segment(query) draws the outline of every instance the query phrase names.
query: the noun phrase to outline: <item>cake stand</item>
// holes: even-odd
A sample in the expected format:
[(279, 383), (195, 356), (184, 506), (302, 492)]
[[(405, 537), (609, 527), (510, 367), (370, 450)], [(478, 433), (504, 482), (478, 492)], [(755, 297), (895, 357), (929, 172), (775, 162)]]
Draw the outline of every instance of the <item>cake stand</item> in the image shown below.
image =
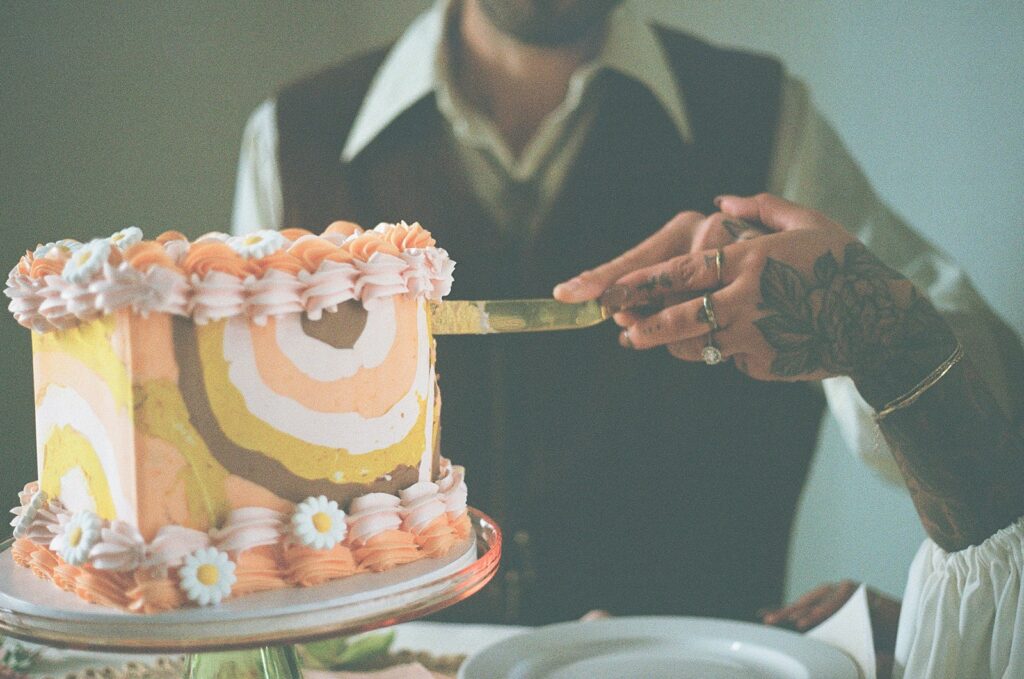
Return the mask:
[(27, 569), (15, 565), (7, 553), (13, 540), (0, 544), (0, 633), (45, 645), (96, 651), (139, 653), (186, 653), (185, 676), (195, 679), (302, 677), (293, 643), (363, 632), (419, 618), (463, 600), (480, 590), (497, 572), (501, 550), (501, 530), (485, 513), (469, 508), (474, 534), (448, 556), (438, 559), (424, 559), (378, 574), (361, 574), (309, 588), (293, 588), (253, 594), (229, 600), (214, 608), (192, 608), (152, 615), (137, 615), (88, 604), (36, 577)]

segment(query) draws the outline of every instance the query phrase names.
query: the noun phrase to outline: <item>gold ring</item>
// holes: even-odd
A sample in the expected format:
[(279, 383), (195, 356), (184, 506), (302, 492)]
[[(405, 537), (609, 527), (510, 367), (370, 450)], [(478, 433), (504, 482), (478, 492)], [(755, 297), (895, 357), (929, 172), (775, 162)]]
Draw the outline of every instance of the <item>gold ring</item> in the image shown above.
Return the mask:
[(717, 248), (715, 255), (715, 262), (718, 287), (722, 287), (724, 283), (723, 279), (724, 257), (724, 250), (721, 248)]
[(698, 312), (699, 320), (706, 323), (710, 326), (712, 332), (717, 331), (720, 327), (717, 321), (711, 298), (711, 293), (707, 293), (702, 296), (703, 307)]

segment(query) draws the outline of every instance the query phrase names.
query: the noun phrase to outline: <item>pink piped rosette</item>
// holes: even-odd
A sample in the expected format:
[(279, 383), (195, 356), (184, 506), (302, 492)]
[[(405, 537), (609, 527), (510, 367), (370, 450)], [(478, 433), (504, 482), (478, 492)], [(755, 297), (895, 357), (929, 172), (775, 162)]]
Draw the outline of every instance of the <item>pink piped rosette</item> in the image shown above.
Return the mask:
[(84, 244), (69, 240), (45, 244), (25, 254), (9, 274), (5, 291), (10, 300), (8, 308), (21, 325), (41, 333), (65, 329), (126, 308), (143, 317), (155, 312), (191, 317), (199, 325), (243, 315), (260, 325), (279, 315), (301, 312), (315, 320), (349, 300), (358, 300), (368, 309), (397, 294), (437, 301), (450, 292), (454, 263), (420, 224), (382, 223), (369, 231), (349, 222), (334, 222), (319, 236), (302, 229), (256, 232), (238, 237), (212, 231), (191, 242), (177, 231), (164, 232), (153, 241), (146, 241), (136, 226)]
[(353, 500), (350, 509), (349, 526), (353, 555), (361, 568), (376, 572), (384, 571), (399, 565), (413, 561), (421, 557), (415, 538), (410, 532), (402, 529), (401, 502), (398, 497), (383, 493), (369, 493)]

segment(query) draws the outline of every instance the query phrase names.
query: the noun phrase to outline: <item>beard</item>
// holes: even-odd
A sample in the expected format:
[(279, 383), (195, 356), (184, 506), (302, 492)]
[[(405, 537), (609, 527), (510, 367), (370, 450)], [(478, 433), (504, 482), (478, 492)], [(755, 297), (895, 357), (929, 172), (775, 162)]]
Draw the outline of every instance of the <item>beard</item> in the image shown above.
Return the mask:
[(611, 12), (623, 0), (478, 0), (480, 6), (492, 24), (501, 32), (522, 43), (542, 47), (556, 47), (570, 45), (580, 42), (603, 24)]

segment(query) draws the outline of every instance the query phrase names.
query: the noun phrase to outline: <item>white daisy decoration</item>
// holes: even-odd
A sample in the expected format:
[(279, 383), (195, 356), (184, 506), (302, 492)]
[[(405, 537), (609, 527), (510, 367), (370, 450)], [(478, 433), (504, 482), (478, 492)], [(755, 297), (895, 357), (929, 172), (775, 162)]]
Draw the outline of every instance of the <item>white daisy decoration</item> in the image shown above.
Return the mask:
[(131, 226), (114, 233), (109, 237), (109, 241), (114, 245), (123, 250), (143, 240), (143, 232), (138, 226)]
[(347, 532), (346, 516), (335, 500), (329, 500), (322, 495), (308, 498), (297, 506), (291, 520), (293, 536), (304, 545), (317, 549), (330, 549), (345, 539)]
[(67, 256), (81, 247), (81, 243), (72, 239), (63, 239), (55, 242), (50, 242), (44, 245), (38, 245), (33, 254), (33, 259), (42, 259), (56, 252), (61, 252)]
[(218, 605), (222, 599), (229, 595), (236, 580), (235, 572), (236, 564), (230, 560), (228, 554), (213, 547), (200, 549), (185, 557), (184, 564), (179, 570), (180, 586), (188, 598), (201, 606)]
[(14, 528), (13, 535), (16, 538), (24, 537), (28, 532), (39, 511), (46, 503), (48, 499), (48, 495), (42, 490), (37, 490), (25, 505), (12, 510), (16, 515), (11, 524)]
[(62, 524), (58, 533), (49, 546), (55, 551), (69, 564), (76, 566), (82, 565), (87, 561), (90, 550), (100, 540), (103, 523), (102, 518), (90, 511), (84, 510), (76, 513), (67, 521)]
[(108, 261), (112, 246), (108, 239), (96, 239), (82, 246), (73, 253), (64, 266), (61, 276), (67, 281), (74, 284), (84, 284), (91, 280), (102, 268), (103, 264)]
[(279, 250), (287, 247), (290, 243), (285, 237), (275, 230), (260, 230), (252, 233), (231, 238), (228, 243), (234, 250), (246, 259), (257, 259), (265, 257)]

